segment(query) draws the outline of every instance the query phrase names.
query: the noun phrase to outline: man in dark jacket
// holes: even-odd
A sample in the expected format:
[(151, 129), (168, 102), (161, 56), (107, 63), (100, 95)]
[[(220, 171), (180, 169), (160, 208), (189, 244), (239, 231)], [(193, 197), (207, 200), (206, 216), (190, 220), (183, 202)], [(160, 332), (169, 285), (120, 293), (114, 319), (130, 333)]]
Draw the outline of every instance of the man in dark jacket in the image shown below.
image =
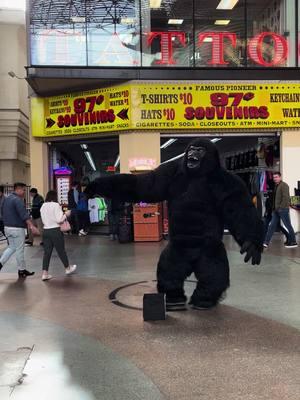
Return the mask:
[(70, 210), (77, 209), (77, 205), (79, 200), (79, 196), (80, 192), (81, 192), (79, 183), (76, 181), (74, 181), (71, 188), (68, 193), (68, 207)]
[(20, 278), (26, 278), (26, 277), (34, 274), (34, 272), (29, 272), (26, 268), (24, 253), (25, 239), (25, 231), (26, 227), (35, 234), (39, 233), (38, 229), (34, 226), (30, 217), (26, 210), (24, 200), (26, 185), (22, 183), (15, 183), (14, 188), (14, 192), (4, 200), (4, 203), (2, 207), (2, 211), (5, 234), (8, 240), (8, 246), (0, 258), (0, 271), (3, 266), (15, 252), (18, 268), (18, 274)]
[(273, 202), (273, 208), (272, 219), (269, 225), (268, 229), (264, 243), (264, 247), (267, 248), (276, 229), (281, 220), (288, 231), (289, 236), (287, 241), (284, 246), (287, 248), (294, 248), (298, 246), (297, 244), (294, 230), (291, 224), (290, 216), (289, 212), (290, 202), (289, 186), (284, 182), (282, 180), (281, 173), (276, 171), (273, 175), (273, 179), (275, 183), (275, 188)]
[[(38, 194), (38, 190), (35, 188), (31, 188), (30, 193), (32, 200), (31, 212), (32, 222), (35, 227), (37, 227), (40, 233), (41, 237), (42, 237), (43, 226), (41, 218), (40, 210), (44, 202), (44, 198), (40, 195)], [(31, 231), (29, 229), (29, 237), (27, 241), (24, 243), (28, 246), (33, 246), (34, 241), (34, 237)], [(42, 240), (40, 244), (42, 245)]]
[[(265, 212), (263, 220), (264, 224), (264, 227), (265, 237), (267, 233), (269, 225), (272, 219), (273, 210), (274, 194), (273, 192), (269, 192), (265, 204)], [(286, 243), (288, 242), (289, 238), (289, 233), (285, 227), (281, 225), (279, 220), (279, 223), (276, 230), (280, 230), (284, 235), (286, 239)]]
[(74, 181), (71, 188), (68, 193), (68, 208), (71, 212), (71, 218), (72, 232), (77, 234), (80, 230), (80, 226), (79, 217), (77, 209), (78, 204), (81, 191), (80, 185), (78, 181)]

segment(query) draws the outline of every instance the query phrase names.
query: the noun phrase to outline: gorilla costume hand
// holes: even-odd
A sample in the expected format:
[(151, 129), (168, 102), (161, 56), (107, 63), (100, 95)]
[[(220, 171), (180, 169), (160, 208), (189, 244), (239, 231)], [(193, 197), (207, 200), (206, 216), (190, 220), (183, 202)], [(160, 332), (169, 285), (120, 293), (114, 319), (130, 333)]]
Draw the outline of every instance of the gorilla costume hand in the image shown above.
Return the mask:
[(247, 263), (251, 258), (252, 260), (252, 265), (259, 265), (261, 260), (261, 255), (263, 250), (257, 245), (249, 241), (246, 241), (242, 246), (240, 252), (242, 254), (247, 253), (243, 261)]

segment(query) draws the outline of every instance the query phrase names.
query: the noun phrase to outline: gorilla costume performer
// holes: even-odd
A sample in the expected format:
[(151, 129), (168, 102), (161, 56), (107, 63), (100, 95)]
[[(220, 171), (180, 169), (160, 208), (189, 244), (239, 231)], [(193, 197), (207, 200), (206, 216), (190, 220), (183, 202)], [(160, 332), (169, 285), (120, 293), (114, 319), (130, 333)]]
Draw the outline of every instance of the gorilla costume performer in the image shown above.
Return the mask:
[(139, 175), (123, 174), (96, 179), (85, 189), (89, 195), (97, 194), (125, 201), (134, 202), (144, 201), (150, 203), (167, 200), (169, 213), (169, 243), (160, 256), (157, 271), (157, 288), (159, 293), (166, 293), (167, 310), (185, 309), (186, 301), (184, 290), (184, 280), (194, 272), (197, 279), (197, 285), (189, 302), (195, 309), (205, 309), (215, 306), (229, 286), (229, 266), (225, 248), (222, 241), (224, 226), (228, 228), (233, 237), (241, 247), (241, 254), (246, 253), (244, 262), (251, 260), (253, 265), (260, 263), (263, 246), (263, 224), (259, 217), (242, 180), (222, 168), (216, 146), (208, 140), (196, 139), (189, 144), (183, 159), (163, 164), (151, 172)]

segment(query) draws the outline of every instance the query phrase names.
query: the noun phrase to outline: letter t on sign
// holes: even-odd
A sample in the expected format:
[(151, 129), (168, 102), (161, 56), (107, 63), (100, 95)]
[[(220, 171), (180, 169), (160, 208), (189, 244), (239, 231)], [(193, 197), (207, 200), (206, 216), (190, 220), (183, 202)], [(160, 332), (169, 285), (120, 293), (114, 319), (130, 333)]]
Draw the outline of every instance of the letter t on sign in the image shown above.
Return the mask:
[(198, 34), (198, 42), (199, 48), (207, 37), (212, 39), (211, 46), (212, 44), (212, 57), (208, 64), (221, 65), (230, 64), (224, 60), (224, 39), (227, 39), (231, 41), (233, 47), (236, 47), (237, 36), (235, 33), (223, 32), (207, 32)]
[(156, 61), (156, 64), (167, 65), (172, 65), (177, 64), (173, 58), (173, 43), (172, 38), (178, 38), (180, 42), (183, 46), (186, 46), (186, 38), (184, 32), (174, 31), (170, 31), (168, 32), (151, 32), (148, 34), (147, 43), (149, 47), (153, 41), (155, 37), (160, 37), (161, 53), (161, 59)]

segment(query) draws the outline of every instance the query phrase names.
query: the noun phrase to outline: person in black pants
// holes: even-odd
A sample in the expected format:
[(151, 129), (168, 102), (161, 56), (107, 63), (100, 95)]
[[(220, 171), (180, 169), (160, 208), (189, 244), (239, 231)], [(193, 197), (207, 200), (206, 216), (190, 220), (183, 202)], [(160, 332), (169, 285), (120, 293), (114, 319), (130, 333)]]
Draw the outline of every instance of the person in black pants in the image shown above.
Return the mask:
[[(31, 198), (32, 196), (31, 216), (33, 225), (37, 227), (40, 233), (41, 238), (42, 237), (43, 229), (43, 225), (41, 220), (40, 211), (41, 208), (44, 201), (43, 197), (39, 194), (37, 189), (35, 188), (31, 188), (30, 193)], [(34, 242), (34, 237), (30, 230), (28, 234), (28, 239), (25, 243), (26, 246), (33, 246)], [(41, 240), (40, 245), (43, 245), (43, 242)]]
[(81, 190), (79, 182), (75, 181), (74, 181), (72, 185), (72, 187), (68, 193), (68, 209), (71, 211), (70, 220), (72, 227), (72, 233), (77, 234), (79, 233), (80, 229), (80, 224), (78, 212), (77, 207), (79, 200)]
[(49, 280), (53, 277), (48, 272), (51, 256), (54, 248), (56, 249), (57, 253), (65, 268), (66, 276), (71, 274), (77, 269), (76, 265), (70, 265), (65, 249), (64, 236), (60, 229), (60, 225), (66, 220), (70, 213), (68, 211), (65, 215), (57, 199), (57, 192), (52, 190), (47, 193), (45, 202), (40, 209), (42, 221), (44, 225), (43, 238), (44, 247), (43, 270), (42, 280), (45, 281)]

